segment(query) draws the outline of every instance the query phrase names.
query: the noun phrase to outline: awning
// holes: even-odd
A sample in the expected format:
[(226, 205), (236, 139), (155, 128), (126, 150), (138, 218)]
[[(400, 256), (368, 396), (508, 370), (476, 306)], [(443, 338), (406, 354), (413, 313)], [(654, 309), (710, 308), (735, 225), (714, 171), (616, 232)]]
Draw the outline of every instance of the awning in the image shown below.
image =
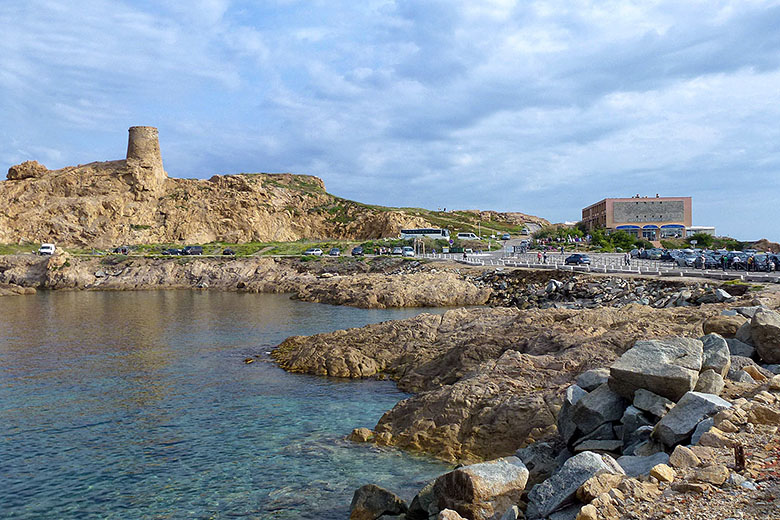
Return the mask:
[(658, 226), (656, 225), (654, 225), (650, 224), (652, 225), (647, 225), (643, 226), (643, 229), (658, 229)]
[(674, 229), (678, 229), (686, 227), (683, 225), (673, 224), (669, 224), (667, 225), (662, 225), (661, 228), (664, 229), (670, 229), (668, 228)]
[(640, 229), (640, 227), (635, 225), (623, 225), (615, 227), (617, 230), (628, 229)]

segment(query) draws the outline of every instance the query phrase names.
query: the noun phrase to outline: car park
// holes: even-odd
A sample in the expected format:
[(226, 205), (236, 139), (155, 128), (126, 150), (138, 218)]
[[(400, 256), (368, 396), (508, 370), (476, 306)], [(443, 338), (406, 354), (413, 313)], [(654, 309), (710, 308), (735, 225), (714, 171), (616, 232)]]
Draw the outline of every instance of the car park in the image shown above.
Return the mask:
[(333, 256), (335, 257), (340, 256), (340, 250), (341, 249), (333, 247), (335, 248), (331, 248), (328, 254), (329, 256)]
[(320, 248), (310, 248), (306, 250), (305, 250), (303, 254), (309, 256), (322, 256), (323, 252)]
[(364, 251), (363, 247), (359, 246), (352, 248), (351, 255), (354, 256), (362, 256), (364, 255)]
[(182, 250), (181, 254), (184, 255), (202, 255), (203, 251), (202, 246), (187, 246)]
[(38, 255), (52, 255), (55, 253), (56, 249), (55, 245), (50, 243), (42, 243), (37, 252)]
[(591, 261), (590, 257), (586, 254), (576, 253), (571, 255), (565, 259), (565, 265), (571, 265), (569, 264), (580, 265), (590, 265)]

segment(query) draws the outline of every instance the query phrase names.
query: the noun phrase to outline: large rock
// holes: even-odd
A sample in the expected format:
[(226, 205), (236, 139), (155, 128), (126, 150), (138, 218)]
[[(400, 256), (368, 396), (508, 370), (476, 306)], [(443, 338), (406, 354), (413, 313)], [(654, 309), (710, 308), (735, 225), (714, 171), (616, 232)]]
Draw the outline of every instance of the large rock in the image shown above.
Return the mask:
[(692, 434), (698, 423), (720, 411), (731, 407), (730, 403), (715, 395), (695, 392), (687, 392), (680, 400), (659, 422), (654, 429), (653, 436), (667, 446), (671, 447), (685, 440)]
[(437, 478), (433, 487), (433, 493), (438, 510), (451, 509), (472, 520), (487, 520), (502, 514), (513, 505), (519, 502), (525, 488), (529, 473), (522, 461), (516, 457), (507, 457), (501, 459), (462, 467)]
[(527, 487), (543, 481), (550, 477), (558, 467), (557, 458), (562, 448), (547, 442), (538, 441), (518, 450), (515, 454), (523, 463), (529, 471)]
[(589, 370), (579, 375), (576, 380), (576, 384), (584, 390), (588, 392), (592, 391), (608, 381), (609, 375), (609, 368), (597, 368), (595, 369)]
[(746, 318), (738, 315), (732, 316), (717, 315), (706, 319), (703, 324), (703, 330), (705, 334), (715, 333), (725, 338), (734, 338), (738, 329), (746, 322)]
[(587, 434), (595, 430), (604, 423), (612, 421), (616, 421), (620, 419), (626, 406), (625, 400), (619, 395), (610, 389), (609, 385), (605, 383), (593, 391), (587, 394), (577, 401), (573, 409), (572, 418), (577, 427), (582, 433)]
[(9, 180), (20, 180), (42, 176), (49, 171), (46, 167), (37, 161), (34, 160), (30, 161), (26, 161), (18, 165), (12, 166), (8, 169), (7, 178)]
[(738, 340), (748, 344), (753, 345), (752, 333), (751, 328), (751, 321), (746, 321), (737, 331), (735, 337)]
[(701, 370), (704, 371), (708, 369), (712, 369), (723, 377), (727, 375), (730, 364), (730, 352), (728, 344), (724, 338), (718, 334), (712, 333), (700, 338), (703, 345), (703, 357)]
[(764, 309), (756, 311), (751, 321), (751, 338), (758, 354), (766, 363), (780, 363), (780, 313)]
[(623, 456), (617, 459), (618, 464), (622, 467), (626, 475), (633, 477), (648, 474), (651, 469), (658, 464), (666, 464), (669, 460), (669, 455), (663, 452), (659, 452), (649, 456)]
[(580, 399), (587, 395), (587, 392), (575, 384), (568, 387), (565, 393), (563, 402), (557, 418), (557, 426), (559, 433), (565, 442), (568, 444), (577, 430), (577, 426), (573, 419), (573, 415), (574, 407)]
[(643, 388), (674, 401), (679, 400), (685, 393), (694, 389), (702, 366), (703, 343), (696, 339), (676, 337), (659, 340), (639, 341), (619, 358), (610, 368), (609, 386), (616, 392), (629, 400), (633, 400), (635, 391)]
[(753, 346), (743, 342), (735, 338), (730, 338), (726, 340), (729, 350), (730, 356), (739, 356), (751, 358), (755, 355), (755, 349)]
[(399, 515), (406, 512), (408, 508), (405, 502), (393, 493), (373, 484), (368, 484), (357, 489), (354, 494), (350, 508), (350, 520), (375, 520), (383, 515)]
[(711, 369), (701, 371), (696, 387), (694, 391), (709, 394), (720, 395), (724, 388), (725, 384), (723, 377), (718, 373)]
[(544, 482), (533, 487), (528, 495), (528, 506), (526, 515), (529, 520), (544, 518), (556, 511), (563, 508), (572, 502), (578, 489), (591, 477), (604, 473), (623, 474), (623, 470), (612, 457), (591, 452), (583, 452), (567, 460), (555, 474)]
[(634, 407), (647, 412), (658, 418), (662, 417), (674, 406), (674, 402), (666, 398), (644, 389), (638, 389), (634, 395), (633, 405)]

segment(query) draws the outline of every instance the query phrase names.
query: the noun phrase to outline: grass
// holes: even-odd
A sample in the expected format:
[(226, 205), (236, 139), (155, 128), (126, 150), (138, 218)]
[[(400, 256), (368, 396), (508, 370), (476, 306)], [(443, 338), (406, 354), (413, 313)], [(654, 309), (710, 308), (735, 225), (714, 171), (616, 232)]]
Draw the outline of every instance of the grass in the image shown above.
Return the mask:
[(20, 244), (0, 244), (0, 255), (4, 255), (23, 254), (37, 251), (41, 245), (37, 243), (29, 243), (25, 242)]

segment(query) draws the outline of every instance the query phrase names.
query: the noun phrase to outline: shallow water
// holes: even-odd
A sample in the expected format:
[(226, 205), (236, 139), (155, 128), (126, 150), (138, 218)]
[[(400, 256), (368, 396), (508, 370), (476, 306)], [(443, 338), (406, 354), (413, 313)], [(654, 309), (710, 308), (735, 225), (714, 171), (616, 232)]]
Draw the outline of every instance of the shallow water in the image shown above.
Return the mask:
[(291, 335), (323, 332), (418, 314), (422, 310), (366, 310), (292, 301), (287, 296), (213, 292), (163, 291), (155, 292), (57, 292), (0, 299), (0, 518), (209, 518), (346, 519), (353, 490), (370, 481), (395, 491), (408, 500), (429, 479), (447, 470), (444, 464), (396, 451), (346, 442), (343, 437), (356, 426), (373, 427), (383, 412), (405, 397), (389, 382), (338, 380), (286, 373), (267, 360), (245, 365), (242, 359), (261, 354)]

